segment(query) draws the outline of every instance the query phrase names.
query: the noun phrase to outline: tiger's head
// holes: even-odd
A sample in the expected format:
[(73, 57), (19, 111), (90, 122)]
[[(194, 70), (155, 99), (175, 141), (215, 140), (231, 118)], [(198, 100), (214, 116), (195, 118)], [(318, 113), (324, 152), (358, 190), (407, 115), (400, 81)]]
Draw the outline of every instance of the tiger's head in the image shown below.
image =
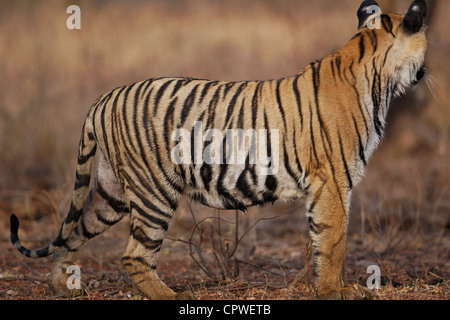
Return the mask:
[(424, 19), (427, 13), (427, 5), (425, 0), (415, 0), (404, 15), (394, 14), (382, 14), (379, 5), (374, 0), (365, 0), (361, 5), (357, 13), (359, 21), (358, 27), (361, 34), (367, 34), (370, 39), (376, 38), (377, 45), (382, 47), (376, 63), (379, 70), (390, 78), (394, 83), (394, 95), (402, 94), (407, 88), (417, 84), (426, 75), (425, 56), (427, 45), (426, 33), (427, 26), (424, 25)]

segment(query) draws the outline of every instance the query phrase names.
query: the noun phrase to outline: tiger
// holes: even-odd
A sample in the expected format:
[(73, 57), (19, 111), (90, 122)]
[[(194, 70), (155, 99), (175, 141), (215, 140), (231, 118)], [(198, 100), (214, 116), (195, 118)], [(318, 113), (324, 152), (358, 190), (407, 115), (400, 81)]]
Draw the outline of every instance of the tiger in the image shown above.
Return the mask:
[[(130, 223), (130, 234), (121, 262), (137, 289), (150, 299), (195, 299), (192, 292), (174, 292), (159, 277), (156, 270), (158, 254), (181, 197), (185, 196), (212, 208), (245, 210), (252, 206), (278, 201), (304, 200), (314, 260), (315, 293), (319, 299), (370, 299), (374, 295), (367, 287), (345, 281), (344, 263), (351, 192), (360, 180), (371, 156), (383, 137), (390, 101), (426, 77), (425, 57), (427, 45), (425, 19), (427, 12), (426, 0), (414, 0), (405, 14), (383, 14), (377, 1), (362, 1), (357, 13), (359, 30), (346, 45), (327, 56), (311, 63), (296, 75), (275, 80), (230, 82), (176, 77), (153, 78), (115, 89), (99, 97), (88, 112), (83, 125), (79, 144), (74, 188), (69, 211), (56, 237), (49, 245), (37, 250), (30, 250), (23, 246), (18, 238), (19, 220), (15, 214), (10, 217), (11, 242), (22, 255), (34, 258), (54, 255), (50, 284), (59, 293), (68, 293), (66, 269), (73, 264), (77, 253), (84, 244), (128, 215)], [(194, 159), (198, 151), (188, 143), (195, 140), (197, 123), (223, 138), (209, 139), (202, 130), (198, 136), (206, 141), (206, 147), (213, 145), (231, 149), (225, 140), (227, 130), (261, 130), (265, 132), (259, 146), (270, 161), (252, 161), (251, 147), (242, 150), (239, 163), (228, 163), (223, 149), (216, 157), (217, 162)], [(94, 159), (98, 159), (95, 181), (90, 183)], [(192, 134), (182, 139), (180, 132)], [(180, 148), (182, 142), (189, 147)], [(99, 149), (99, 157), (94, 157)]]

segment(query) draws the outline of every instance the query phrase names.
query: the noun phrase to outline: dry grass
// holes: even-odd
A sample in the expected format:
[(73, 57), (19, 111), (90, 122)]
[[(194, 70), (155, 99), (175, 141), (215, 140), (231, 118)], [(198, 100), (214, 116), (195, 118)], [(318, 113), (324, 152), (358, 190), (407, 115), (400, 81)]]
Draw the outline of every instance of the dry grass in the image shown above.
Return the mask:
[[(8, 243), (8, 215), (13, 211), (23, 219), (22, 238), (35, 248), (36, 242), (45, 243), (55, 234), (70, 199), (77, 147), (82, 121), (90, 106), (100, 94), (117, 86), (152, 77), (176, 75), (225, 80), (270, 79), (294, 74), (311, 61), (326, 55), (350, 39), (356, 28), (356, 11), (359, 1), (296, 1), (292, 0), (212, 1), (72, 1), (82, 8), (82, 30), (76, 31), (65, 28), (67, 2), (50, 0), (40, 1), (15, 0), (3, 4), (0, 13), (0, 134), (0, 255), (0, 298), (22, 298), (51, 296), (44, 282), (50, 262), (23, 261)], [(435, 98), (424, 88), (393, 106), (386, 139), (369, 164), (365, 179), (355, 190), (352, 204), (347, 263), (349, 278), (364, 281), (366, 264), (375, 263), (382, 268), (384, 286), (378, 297), (382, 299), (432, 299), (449, 298), (450, 161), (450, 114), (448, 90), (450, 86), (449, 43), (448, 39), (450, 3), (441, 1), (429, 31), (428, 67), (436, 80)], [(290, 286), (304, 266), (307, 228), (302, 210), (275, 220), (263, 221), (247, 235), (239, 250), (240, 276), (238, 282), (219, 285), (208, 283), (198, 268), (189, 263), (188, 248), (178, 241), (166, 241), (161, 256), (161, 276), (174, 287), (190, 285), (203, 299), (284, 299), (312, 297), (311, 288), (305, 278), (294, 287)], [(125, 221), (87, 246), (81, 257), (84, 273), (92, 281), (91, 296), (100, 299), (136, 297), (123, 276), (118, 273), (120, 256), (126, 243), (127, 226)], [(186, 239), (193, 227), (187, 207), (182, 207), (169, 231), (171, 237)], [(294, 206), (279, 205), (253, 209), (242, 220), (243, 229), (262, 217), (270, 217), (289, 210)], [(199, 215), (212, 214), (209, 210), (196, 205)], [(401, 11), (408, 7), (409, 1), (401, 0), (399, 7)], [(110, 254), (103, 251), (103, 246), (114, 247)], [(123, 293), (114, 291), (124, 283)], [(16, 293), (12, 296), (5, 294), (9, 289)]]

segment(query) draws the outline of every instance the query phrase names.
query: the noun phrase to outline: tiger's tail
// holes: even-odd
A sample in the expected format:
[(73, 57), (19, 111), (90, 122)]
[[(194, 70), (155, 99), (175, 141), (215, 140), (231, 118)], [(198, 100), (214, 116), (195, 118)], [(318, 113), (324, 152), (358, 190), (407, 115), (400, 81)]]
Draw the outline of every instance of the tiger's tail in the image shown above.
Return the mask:
[(69, 211), (65, 220), (62, 224), (58, 235), (50, 244), (43, 248), (36, 250), (32, 250), (28, 249), (22, 245), (18, 237), (19, 221), (16, 215), (12, 214), (10, 218), (10, 231), (11, 241), (15, 248), (22, 254), (28, 257), (36, 258), (45, 257), (53, 254), (59, 248), (64, 245), (74, 230), (83, 211), (83, 209), (89, 190), (89, 186), (92, 166), (97, 147), (97, 142), (94, 133), (92, 119), (88, 114), (83, 127), (79, 145), (77, 166), (76, 169), (76, 180)]

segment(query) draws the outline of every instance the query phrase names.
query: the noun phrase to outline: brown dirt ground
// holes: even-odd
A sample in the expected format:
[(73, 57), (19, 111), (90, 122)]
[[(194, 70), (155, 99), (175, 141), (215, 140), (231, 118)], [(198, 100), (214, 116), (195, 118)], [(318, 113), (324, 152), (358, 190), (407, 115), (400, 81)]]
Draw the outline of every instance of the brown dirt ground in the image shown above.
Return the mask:
[[(236, 255), (239, 266), (239, 275), (235, 280), (225, 282), (211, 281), (190, 258), (187, 244), (175, 240), (166, 240), (159, 256), (158, 273), (168, 286), (177, 291), (191, 290), (199, 300), (268, 300), (315, 299), (313, 284), (314, 278), (310, 269), (305, 274), (306, 232), (279, 227), (283, 224), (283, 216), (274, 221), (262, 222), (256, 229), (257, 242), (251, 241), (251, 234), (241, 242)], [(378, 243), (378, 248), (373, 244), (369, 250), (358, 234), (349, 235), (346, 263), (348, 281), (364, 284), (369, 274), (365, 273), (367, 265), (375, 264), (381, 267), (381, 289), (375, 292), (375, 299), (384, 300), (448, 300), (450, 296), (450, 280), (448, 257), (448, 248), (439, 244), (444, 234), (432, 236), (419, 232), (420, 236), (412, 236), (409, 232), (399, 231), (395, 236), (393, 243), (386, 246), (381, 243), (388, 237), (371, 234), (369, 241)], [(127, 274), (121, 269), (120, 258), (126, 243), (127, 221), (123, 221), (104, 234), (89, 242), (81, 251), (77, 263), (81, 270), (81, 278), (85, 291), (83, 296), (78, 296), (73, 299), (104, 300), (135, 300), (145, 299), (133, 286)], [(0, 300), (61, 300), (67, 297), (57, 296), (50, 290), (48, 279), (52, 263), (51, 257), (39, 259), (30, 259), (22, 257), (11, 245), (7, 236), (3, 236), (0, 245)], [(48, 217), (35, 221), (23, 221), (21, 227), (26, 240), (30, 233), (50, 223)], [(285, 233), (280, 238), (269, 237), (262, 239), (258, 234), (266, 231), (266, 223)], [(203, 249), (205, 255), (210, 254), (211, 248), (206, 244)], [(187, 233), (179, 238), (188, 239)], [(273, 210), (286, 210), (276, 206)], [(50, 239), (48, 234), (40, 239)], [(1, 234), (8, 234), (3, 227)], [(169, 236), (178, 239), (179, 234)], [(36, 247), (28, 241), (24, 241), (32, 247)], [(189, 224), (184, 217), (181, 222)], [(43, 245), (47, 241), (40, 241)]]

